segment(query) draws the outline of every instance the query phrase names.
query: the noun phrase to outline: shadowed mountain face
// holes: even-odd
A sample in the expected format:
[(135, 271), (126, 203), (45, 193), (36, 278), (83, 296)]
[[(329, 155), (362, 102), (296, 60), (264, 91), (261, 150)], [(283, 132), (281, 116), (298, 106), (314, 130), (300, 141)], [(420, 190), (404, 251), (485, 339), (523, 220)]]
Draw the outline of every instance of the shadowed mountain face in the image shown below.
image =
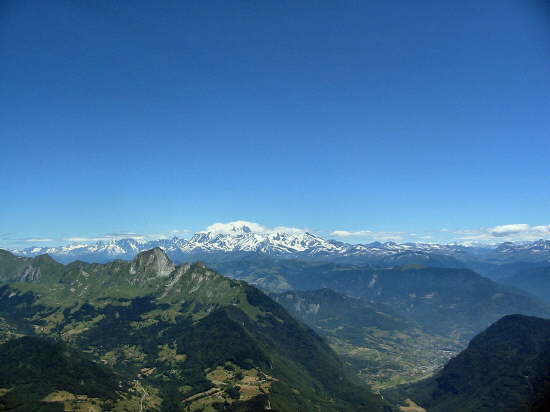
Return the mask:
[(550, 320), (518, 315), (511, 315), (503, 318), (475, 337), (464, 351), (448, 362), (444, 369), (429, 379), (391, 391), (387, 395), (395, 399), (411, 399), (431, 412), (507, 411), (511, 412), (528, 411), (546, 412), (550, 404)]
[(35, 337), (22, 337), (0, 345), (0, 389), (0, 410), (27, 411), (54, 411), (79, 410), (96, 411), (118, 409), (125, 403), (135, 403), (140, 401), (139, 394), (133, 392), (132, 383), (106, 366), (97, 364), (66, 345)]
[(378, 269), (367, 266), (285, 260), (261, 259), (247, 260), (221, 263), (214, 265), (222, 273), (245, 280), (267, 290), (278, 292), (289, 290), (313, 290), (323, 288), (329, 288), (349, 296), (386, 305), (399, 315), (412, 320), (431, 333), (447, 336), (465, 343), (476, 334), (503, 316), (516, 313), (546, 317), (550, 316), (550, 308), (536, 298), (520, 291), (487, 279), (468, 269), (436, 268), (409, 265), (398, 268)]
[(516, 287), (524, 290), (550, 303), (550, 266), (542, 267), (519, 270), (512, 276), (504, 278), (499, 280), (500, 283)]
[[(45, 256), (30, 259), (17, 257), (5, 252), (0, 254), (0, 331), (5, 341), (20, 335), (32, 335), (54, 338), (106, 366), (131, 384), (139, 402), (128, 399), (128, 410), (140, 410), (140, 403), (144, 402), (149, 410), (236, 410), (261, 410), (267, 406), (280, 411), (309, 410), (337, 411), (384, 410), (389, 409), (380, 398), (345, 377), (342, 364), (333, 350), (310, 329), (291, 318), (283, 308), (260, 291), (244, 283), (221, 276), (199, 263), (174, 266), (161, 249), (153, 249), (139, 254), (132, 262), (116, 261), (105, 264), (90, 264), (76, 261), (64, 267)], [(4, 388), (17, 387), (19, 383), (6, 381)], [(81, 395), (75, 387), (70, 388), (70, 396)]]

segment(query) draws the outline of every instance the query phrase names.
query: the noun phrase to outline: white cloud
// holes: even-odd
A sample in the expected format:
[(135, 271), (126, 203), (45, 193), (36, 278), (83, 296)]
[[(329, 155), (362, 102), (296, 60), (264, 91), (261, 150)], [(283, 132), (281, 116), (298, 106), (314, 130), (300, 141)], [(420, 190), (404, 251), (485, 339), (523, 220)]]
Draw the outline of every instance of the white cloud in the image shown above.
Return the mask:
[(116, 239), (113, 237), (104, 237), (106, 236), (98, 237), (83, 237), (77, 236), (75, 237), (71, 237), (63, 238), (64, 241), (73, 242), (89, 242), (106, 241)]
[(373, 232), (369, 230), (354, 231), (340, 230), (336, 230), (332, 232), (331, 233), (332, 236), (343, 237), (353, 237), (370, 236)]
[(490, 232), (492, 236), (499, 237), (503, 237), (525, 232), (529, 231), (530, 227), (528, 224), (508, 224), (506, 225), (501, 225), (490, 228)]
[(297, 233), (301, 233), (306, 231), (304, 229), (296, 228), (291, 227), (279, 226), (272, 228), (267, 227), (254, 222), (247, 221), (241, 220), (229, 222), (223, 223), (221, 222), (215, 223), (207, 227), (203, 232), (210, 232), (230, 234), (236, 231), (241, 231), (244, 227), (248, 228), (251, 232), (263, 234), (276, 232)]
[(550, 238), (550, 225), (543, 225), (531, 226), (530, 224), (509, 224), (499, 225), (492, 227), (488, 227), (476, 229), (466, 229), (453, 231), (454, 234), (459, 235), (457, 240), (470, 241), (486, 242), (517, 241), (528, 241), (537, 240), (543, 238)]
[(245, 227), (249, 228), (252, 232), (263, 233), (267, 232), (268, 230), (266, 227), (256, 223), (242, 220), (235, 221), (224, 223), (220, 222), (212, 224), (205, 229), (206, 232), (227, 233), (231, 233), (237, 230), (241, 229)]
[(159, 235), (145, 235), (132, 232), (115, 232), (94, 236), (78, 236), (66, 237), (61, 240), (68, 242), (90, 242), (107, 241), (125, 239), (143, 240), (150, 239), (157, 239)]
[(303, 233), (309, 231), (306, 229), (298, 228), (282, 226), (278, 226), (268, 230), (271, 232), (276, 232), (295, 233)]
[(412, 236), (418, 239), (421, 239), (425, 241), (432, 241), (434, 236), (430, 235), (411, 234), (410, 236)]
[(377, 232), (369, 230), (352, 231), (344, 230), (336, 230), (330, 233), (331, 237), (332, 236), (344, 238), (355, 237), (360, 237), (367, 238), (372, 240), (385, 241), (402, 241), (404, 238), (405, 232)]
[(51, 242), (56, 240), (57, 239), (49, 238), (28, 238), (24, 240), (27, 242)]
[(165, 240), (174, 237), (167, 234), (158, 233), (160, 234), (153, 234), (147, 235), (142, 238), (144, 240)]

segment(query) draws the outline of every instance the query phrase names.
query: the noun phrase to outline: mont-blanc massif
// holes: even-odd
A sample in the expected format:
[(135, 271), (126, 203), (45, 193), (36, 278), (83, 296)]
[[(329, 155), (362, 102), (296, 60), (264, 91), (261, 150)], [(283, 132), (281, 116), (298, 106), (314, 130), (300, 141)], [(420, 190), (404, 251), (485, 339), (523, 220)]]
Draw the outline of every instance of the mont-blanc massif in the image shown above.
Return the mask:
[(550, 2), (542, 0), (380, 1), (198, 0), (153, 2), (146, 0), (0, 0), (0, 412), (550, 412)]

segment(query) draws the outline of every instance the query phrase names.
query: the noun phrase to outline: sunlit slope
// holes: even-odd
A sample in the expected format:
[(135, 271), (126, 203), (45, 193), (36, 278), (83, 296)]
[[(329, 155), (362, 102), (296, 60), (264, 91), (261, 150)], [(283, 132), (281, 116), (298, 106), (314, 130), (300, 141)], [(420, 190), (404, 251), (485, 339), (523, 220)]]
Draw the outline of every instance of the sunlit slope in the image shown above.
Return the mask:
[[(24, 333), (56, 338), (86, 353), (97, 361), (109, 366), (129, 380), (138, 382), (152, 399), (157, 396), (162, 402), (159, 407), (163, 410), (212, 410), (223, 405), (230, 410), (255, 410), (269, 406), (280, 411), (309, 410), (385, 410), (386, 404), (377, 396), (352, 382), (345, 376), (341, 362), (331, 348), (308, 327), (294, 320), (283, 308), (257, 289), (242, 282), (223, 277), (200, 263), (175, 266), (160, 248), (138, 254), (132, 262), (117, 261), (106, 264), (73, 263), (53, 272), (42, 268), (41, 264), (53, 265), (47, 258), (20, 261), (16, 256), (2, 256), (10, 267), (3, 272), (7, 281), (0, 289), (0, 314)], [(39, 274), (30, 280), (21, 274), (33, 270)]]

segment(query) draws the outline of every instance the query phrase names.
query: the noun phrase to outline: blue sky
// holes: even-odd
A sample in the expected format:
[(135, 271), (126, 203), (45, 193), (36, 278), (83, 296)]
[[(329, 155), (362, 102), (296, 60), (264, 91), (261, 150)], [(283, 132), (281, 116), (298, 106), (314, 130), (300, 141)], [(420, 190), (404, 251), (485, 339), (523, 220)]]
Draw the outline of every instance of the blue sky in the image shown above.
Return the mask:
[(130, 233), (147, 235), (194, 232), (214, 223), (245, 219), (270, 227), (284, 226), (304, 228), (356, 242), (385, 237), (445, 241), (472, 236), (501, 239), (497, 227), (524, 224), (506, 238), (550, 237), (550, 158), (550, 8), (547, 2), (522, 0), (467, 1), (261, 1), (162, 1), (53, 1), (5, 0), (0, 3), (0, 176), (0, 247), (67, 242), (71, 238), (98, 238)]

